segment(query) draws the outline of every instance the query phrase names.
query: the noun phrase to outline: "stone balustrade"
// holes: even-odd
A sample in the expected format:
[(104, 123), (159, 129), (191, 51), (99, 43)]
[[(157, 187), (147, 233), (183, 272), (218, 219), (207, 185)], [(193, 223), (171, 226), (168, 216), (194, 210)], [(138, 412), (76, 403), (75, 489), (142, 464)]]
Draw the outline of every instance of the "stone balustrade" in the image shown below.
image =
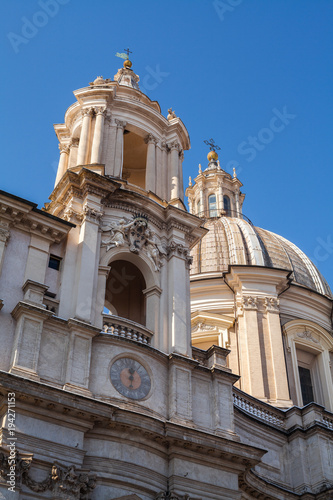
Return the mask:
[(271, 406), (261, 402), (257, 400), (253, 400), (252, 398), (241, 391), (234, 387), (233, 392), (234, 403), (235, 407), (239, 408), (249, 414), (268, 423), (281, 428), (285, 428), (285, 416), (283, 410), (275, 409)]
[(114, 336), (114, 337), (130, 339), (139, 343), (150, 345), (151, 339), (154, 333), (143, 326), (133, 321), (123, 318), (117, 316), (109, 315), (103, 315), (103, 328), (101, 333)]
[(331, 417), (329, 417), (325, 415), (323, 415), (322, 423), (328, 428), (333, 430), (333, 415), (331, 414), (330, 413)]

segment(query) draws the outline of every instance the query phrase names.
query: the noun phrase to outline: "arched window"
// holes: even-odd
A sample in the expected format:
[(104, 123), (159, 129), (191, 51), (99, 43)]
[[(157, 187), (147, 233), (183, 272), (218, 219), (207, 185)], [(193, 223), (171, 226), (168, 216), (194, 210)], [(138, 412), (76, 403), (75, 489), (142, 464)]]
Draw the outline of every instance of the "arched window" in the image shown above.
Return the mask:
[(231, 216), (231, 205), (230, 198), (228, 196), (224, 195), (223, 197), (224, 207), (225, 212), (226, 210), (226, 215), (229, 216)]
[(208, 198), (209, 216), (210, 217), (216, 217), (218, 216), (217, 211), (216, 195), (215, 194), (211, 194)]
[(142, 325), (146, 325), (145, 302), (145, 297), (143, 292), (146, 288), (146, 283), (142, 273), (133, 263), (123, 260), (117, 260), (111, 263), (111, 270), (108, 277), (106, 286), (105, 305), (106, 309), (117, 316), (134, 321)]

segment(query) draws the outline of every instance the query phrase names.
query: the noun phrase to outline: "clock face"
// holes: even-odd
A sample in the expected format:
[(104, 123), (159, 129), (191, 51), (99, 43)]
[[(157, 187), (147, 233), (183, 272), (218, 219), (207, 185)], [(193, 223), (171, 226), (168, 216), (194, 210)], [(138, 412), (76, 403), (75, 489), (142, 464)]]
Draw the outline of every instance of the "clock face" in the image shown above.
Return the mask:
[(145, 398), (148, 394), (151, 388), (151, 381), (149, 375), (144, 367), (137, 361), (131, 358), (120, 358), (113, 363), (111, 367), (111, 380), (113, 385), (119, 393), (128, 398), (138, 400)]

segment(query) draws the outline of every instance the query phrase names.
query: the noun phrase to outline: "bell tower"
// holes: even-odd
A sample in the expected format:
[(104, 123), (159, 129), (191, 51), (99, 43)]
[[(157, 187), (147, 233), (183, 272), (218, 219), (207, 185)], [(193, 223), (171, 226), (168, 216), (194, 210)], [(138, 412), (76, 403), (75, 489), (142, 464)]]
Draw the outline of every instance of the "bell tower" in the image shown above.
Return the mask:
[(55, 130), (59, 140), (60, 158), (55, 184), (56, 187), (67, 171), (78, 172), (82, 166), (100, 175), (121, 180), (145, 193), (151, 193), (179, 208), (185, 209), (184, 203), (182, 171), (183, 151), (190, 148), (189, 135), (181, 119), (171, 112), (166, 119), (162, 114), (159, 104), (141, 92), (139, 86), (139, 76), (131, 69), (132, 65), (131, 61), (125, 60), (124, 65), (111, 80), (99, 76), (87, 87), (74, 91), (77, 102), (68, 109), (65, 116), (65, 123), (55, 125)]
[(183, 151), (190, 148), (189, 135), (181, 119), (170, 110), (167, 118), (162, 115), (159, 104), (141, 92), (139, 86), (139, 77), (132, 69), (132, 63), (127, 59), (112, 80), (98, 77), (87, 87), (74, 91), (77, 102), (66, 111), (64, 124), (54, 125), (59, 142), (60, 157), (54, 190), (45, 211), (76, 225), (69, 235), (69, 241), (62, 255), (61, 285), (57, 291), (59, 317), (67, 319), (72, 318), (99, 328), (108, 334), (122, 335), (132, 339), (139, 339), (166, 353), (175, 352), (188, 356), (191, 352), (189, 282), (190, 250), (204, 232), (200, 220), (187, 212), (183, 200), (183, 184), (182, 171)]
[(214, 143), (213, 138), (209, 141), (204, 141), (212, 147), (207, 156), (208, 162), (207, 168), (203, 171), (199, 163), (199, 174), (195, 179), (193, 184), (190, 176), (189, 185), (186, 191), (186, 196), (188, 196), (189, 206), (189, 212), (203, 218), (214, 218), (224, 216), (243, 218), (242, 211), (242, 207), (245, 196), (240, 190), (242, 184), (237, 177), (235, 169), (234, 168), (233, 176), (221, 169), (218, 154), (215, 149), (219, 148)]

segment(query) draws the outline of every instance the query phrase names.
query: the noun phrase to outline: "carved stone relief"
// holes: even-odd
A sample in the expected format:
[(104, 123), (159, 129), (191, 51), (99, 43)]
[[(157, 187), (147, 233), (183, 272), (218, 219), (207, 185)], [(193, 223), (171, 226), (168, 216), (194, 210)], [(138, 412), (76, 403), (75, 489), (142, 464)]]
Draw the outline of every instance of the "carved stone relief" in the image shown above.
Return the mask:
[(305, 330), (301, 332), (297, 332), (297, 336), (301, 338), (303, 338), (311, 341), (315, 343), (320, 343), (319, 340), (318, 340), (313, 336), (311, 331), (310, 331)]
[(106, 248), (106, 252), (115, 247), (128, 247), (130, 251), (137, 254), (141, 251), (144, 251), (151, 261), (153, 262), (155, 271), (159, 271), (163, 263), (163, 258), (167, 255), (167, 251), (162, 245), (160, 239), (154, 231), (148, 227), (148, 221), (146, 217), (138, 215), (130, 219), (124, 218), (115, 223), (111, 223), (102, 227), (102, 233), (110, 233), (102, 236), (102, 241), (101, 246)]
[[(29, 476), (29, 472), (32, 462), (32, 457), (27, 458), (23, 458), (16, 454), (15, 463), (15, 479), (16, 487), (21, 487), (22, 483), (35, 492), (44, 492), (48, 490), (52, 491), (53, 496), (57, 498), (62, 498), (65, 500), (90, 500), (92, 491), (96, 486), (96, 475), (82, 470), (78, 470), (74, 465), (68, 466), (64, 466), (56, 462), (53, 465), (51, 471), (46, 479), (40, 482), (36, 481)], [(7, 455), (0, 453), (0, 468), (1, 482), (6, 483), (10, 468)]]

